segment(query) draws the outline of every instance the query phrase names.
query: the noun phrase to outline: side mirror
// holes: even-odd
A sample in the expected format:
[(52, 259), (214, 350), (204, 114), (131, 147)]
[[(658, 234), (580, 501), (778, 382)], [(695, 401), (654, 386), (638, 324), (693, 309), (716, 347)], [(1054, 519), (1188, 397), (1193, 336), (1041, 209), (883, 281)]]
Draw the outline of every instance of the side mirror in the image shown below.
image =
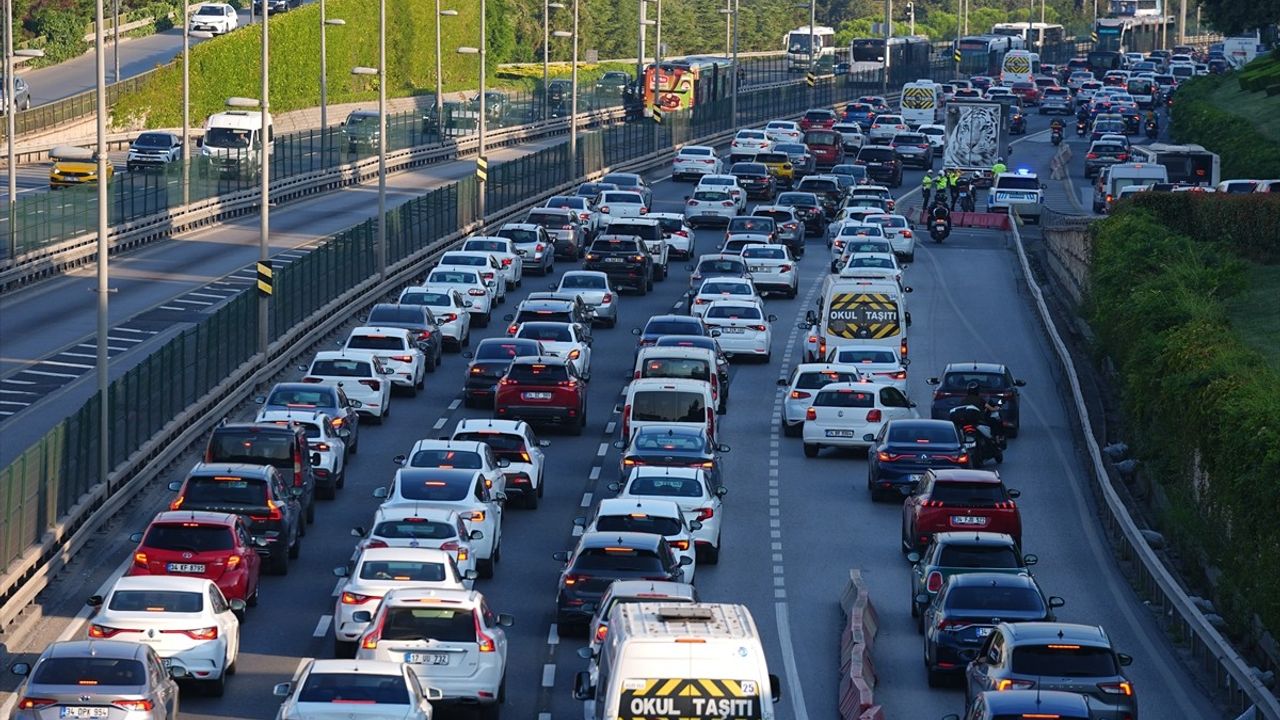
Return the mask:
[(905, 368), (911, 364), (911, 358), (902, 358), (900, 361), (900, 365)]
[(917, 594), (914, 599), (917, 604), (924, 605), (928, 604), (931, 600), (930, 596), (926, 593), (921, 592)]
[(361, 526), (354, 526), (350, 532), (351, 536), (358, 538), (362, 538), (366, 535), (366, 530)]
[(681, 566), (687, 566), (693, 563), (693, 558), (686, 555), (681, 557), (678, 564)]
[(462, 357), (469, 360), (474, 358), (474, 354), (470, 351), (466, 351), (462, 353)]
[(373, 616), (372, 611), (358, 611), (352, 614), (352, 621), (358, 623), (367, 623), (371, 622)]
[(538, 442), (538, 446), (543, 448), (548, 447), (551, 445), (550, 441), (546, 440), (539, 440)]
[(1056, 596), (1051, 596), (1048, 601), (1050, 608), (1059, 608), (1065, 606), (1065, 601), (1063, 598)]
[(96, 608), (102, 606), (104, 601), (103, 597), (99, 595), (94, 595), (87, 598), (86, 603), (87, 606)]
[(940, 380), (936, 377), (931, 377), (926, 379), (926, 383), (929, 385), (940, 385)]
[(713, 338), (717, 338), (722, 335), (722, 331), (718, 329), (713, 329), (709, 332), (709, 336)]
[(1014, 384), (1018, 387), (1025, 387), (1026, 385), (1026, 381), (1021, 379), (1015, 379)]
[(586, 660), (590, 660), (594, 655), (591, 648), (589, 647), (583, 647), (578, 649), (576, 653), (581, 659)]
[(416, 345), (417, 349), (423, 352), (427, 352), (431, 347), (429, 343), (423, 342), (417, 342)]
[(254, 397), (254, 403), (260, 405), (265, 404), (266, 400), (266, 396), (260, 396), (262, 395)]
[(291, 688), (291, 683), (287, 682), (276, 684), (273, 688), (273, 695), (277, 697), (286, 697), (290, 694)]
[(910, 563), (915, 564), (920, 562), (922, 558), (919, 552), (913, 551), (907, 554), (906, 558)]
[(143, 532), (136, 532), (129, 535), (128, 538), (129, 541), (135, 543), (140, 543), (143, 538)]
[(424, 689), (427, 700), (434, 702), (443, 700), (443, 692), (438, 688), (429, 686)]
[(1029, 567), (1038, 564), (1038, 556), (1034, 554), (1027, 554), (1023, 556), (1024, 564)]
[(232, 599), (228, 601), (228, 605), (231, 610), (238, 615), (242, 614), (245, 610), (247, 606), (244, 600), (236, 598), (238, 599)]
[(716, 446), (716, 450), (722, 453), (726, 453), (731, 451), (731, 447), (726, 444), (720, 444)]
[(504, 321), (510, 322), (514, 321), (515, 316), (513, 315), (515, 314), (507, 314), (503, 316)]
[(182, 485), (182, 481), (175, 481), (171, 482), (167, 485), (168, 490), (175, 492), (181, 491)]
[(595, 699), (595, 688), (591, 683), (590, 673), (586, 671), (581, 671), (575, 675), (573, 695), (576, 700), (583, 701)]
[(1008, 489), (1007, 492), (1008, 496), (1015, 499), (1021, 496), (1020, 490), (1014, 489)]
[(642, 332), (640, 328), (632, 328), (630, 332), (632, 332), (630, 333), (635, 336), (639, 336), (643, 333)]
[(484, 532), (478, 529), (474, 529), (469, 533), (468, 538), (471, 540), (479, 540), (484, 538)]
[(904, 293), (912, 293), (913, 291), (913, 287), (909, 286), (904, 286), (903, 289)]
[(617, 482), (607, 484), (607, 488), (611, 491), (617, 493), (621, 492), (622, 488), (622, 484)]
[(255, 537), (257, 536), (251, 538), (251, 543), (254, 547), (259, 548), (267, 548), (270, 544), (265, 537), (261, 537)]
[(1117, 653), (1117, 660), (1121, 666), (1128, 666), (1132, 664), (1133, 660), (1132, 656), (1122, 653)]
[(716, 497), (723, 498), (728, 493), (728, 488), (721, 486), (715, 489), (714, 493)]
[(586, 527), (588, 523), (587, 518), (583, 516), (579, 516), (574, 518), (573, 525), (577, 527)]
[(612, 443), (612, 447), (621, 450), (626, 448), (626, 443), (622, 440), (617, 440)]
[(372, 497), (379, 499), (385, 499), (389, 496), (388, 488), (384, 487), (377, 487), (372, 492)]
[(774, 674), (769, 675), (770, 690), (772, 701), (776, 704), (782, 697), (782, 690), (780, 678)]
[(348, 401), (348, 406), (353, 409), (357, 409), (363, 407), (363, 401), (353, 399)]
[(506, 613), (499, 613), (497, 619), (497, 624), (501, 627), (511, 627), (514, 623), (514, 619), (513, 615)]
[(189, 678), (189, 673), (186, 668), (175, 665), (168, 668), (167, 670), (170, 677), (175, 680)]
[(766, 319), (770, 322), (775, 322), (777, 321), (777, 317), (773, 314), (769, 314)]
[(395, 372), (393, 368), (385, 367), (381, 369), (381, 375), (391, 375)]
[(312, 466), (318, 466), (323, 462), (322, 458), (321, 453), (317, 452), (311, 454), (310, 458), (310, 462)]
[(397, 465), (404, 466), (407, 462), (407, 455), (398, 455), (393, 458), (393, 463)]
[(349, 569), (345, 566), (337, 566), (332, 569), (332, 573), (335, 577), (344, 578), (349, 576)]
[(696, 531), (702, 529), (703, 525), (701, 521), (693, 520), (688, 523), (688, 526), (691, 531)]
[(473, 569), (467, 569), (463, 574), (463, 580), (473, 581), (478, 578), (478, 572)]
[(780, 387), (784, 387), (789, 386), (789, 380), (785, 377), (781, 377), (776, 380), (776, 385)]
[(305, 488), (299, 487), (291, 487), (290, 492), (291, 496), (297, 498), (302, 497), (305, 491)]
[(569, 560), (570, 553), (567, 551), (559, 551), (552, 554), (553, 559), (566, 564)]

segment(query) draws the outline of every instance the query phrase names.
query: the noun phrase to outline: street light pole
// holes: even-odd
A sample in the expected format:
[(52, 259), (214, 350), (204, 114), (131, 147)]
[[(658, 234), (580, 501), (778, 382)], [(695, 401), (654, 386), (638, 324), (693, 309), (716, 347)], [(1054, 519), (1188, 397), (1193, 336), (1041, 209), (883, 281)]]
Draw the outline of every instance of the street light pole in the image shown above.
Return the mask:
[(480, 0), (480, 47), (458, 47), (459, 54), (478, 54), (479, 62), (478, 132), (477, 151), (477, 176), (479, 218), (482, 228), (487, 211), (485, 193), (486, 189), (487, 161), (485, 154), (486, 119), (487, 111), (486, 84), (486, 69), (485, 65), (487, 41), (486, 36), (486, 0)]
[(640, 90), (641, 98), (643, 104), (643, 97), (645, 93), (644, 71), (645, 48), (646, 44), (647, 0), (638, 0), (639, 5), (637, 70), (636, 74), (637, 86)]
[(96, 374), (99, 403), (99, 434), (98, 473), (100, 482), (106, 482), (110, 469), (110, 452), (109, 361), (108, 349), (109, 321), (108, 308), (109, 292), (108, 189), (106, 134), (106, 62), (104, 34), (104, 0), (96, 0), (95, 7), (96, 145), (97, 185), (96, 189), (97, 211), (97, 265), (96, 280), (97, 304)]
[(120, 0), (115, 0), (114, 5), (113, 32), (112, 31), (113, 41), (114, 69), (113, 78), (113, 82), (120, 82), (119, 35), (119, 22)]
[[(268, 262), (270, 257), (269, 238), (269, 220), (270, 142), (269, 95), (269, 18), (265, 1), (261, 21), (261, 86), (259, 143), (260, 151), (259, 177), (260, 181), (260, 203), (259, 262), (264, 264)], [(264, 363), (267, 359), (270, 339), (269, 326), (269, 295), (260, 292), (258, 304), (258, 348)]]
[(571, 179), (577, 176), (577, 108), (578, 86), (578, 0), (574, 0), (573, 11), (573, 32), (555, 31), (552, 36), (558, 38), (572, 38), (572, 57), (569, 142), (568, 149), (568, 175)]
[(378, 99), (378, 188), (378, 212), (375, 222), (376, 236), (374, 254), (380, 281), (386, 280), (387, 253), (386, 234), (386, 154), (388, 129), (386, 113), (385, 0), (379, 0), (379, 60), (377, 68), (359, 66), (351, 69), (353, 75), (376, 76), (379, 84)]
[(731, 43), (731, 65), (732, 69), (731, 88), (731, 128), (737, 130), (739, 81), (738, 50), (738, 30), (740, 5), (737, 0), (730, 0), (731, 4), (728, 8), (719, 10), (720, 14), (725, 14), (727, 22), (732, 22)]
[(436, 86), (435, 103), (436, 131), (442, 140), (444, 128), (443, 107), (442, 57), (441, 46), (441, 17), (457, 16), (457, 10), (440, 10), (440, 0), (435, 0), (436, 15), (435, 22), (435, 82)]
[(181, 159), (183, 176), (181, 180), (183, 205), (190, 204), (190, 78), (189, 70), (190, 34), (189, 5), (186, 0), (182, 0), (183, 12), (182, 69), (183, 76), (182, 87), (182, 150)]
[[(816, 0), (811, 0), (810, 5), (809, 30), (809, 67), (808, 72), (816, 76), (815, 46), (816, 42), (816, 34), (815, 30), (816, 20)], [(813, 106), (813, 101), (816, 96), (816, 82), (810, 89), (810, 106)]]
[[(654, 80), (654, 113), (659, 112), (659, 106), (661, 73), (661, 58), (662, 54), (661, 37), (662, 0), (656, 0), (656, 17), (654, 21), (655, 30), (654, 53), (654, 63), (655, 67)], [(659, 150), (662, 130), (660, 122), (654, 124), (654, 151)]]
[(15, 116), (17, 111), (15, 69), (17, 58), (27, 58), (42, 57), (45, 53), (39, 49), (26, 49), (13, 51), (13, 13), (12, 0), (5, 0), (4, 36), (5, 48), (5, 83), (3, 91), (5, 100), (7, 155), (7, 187), (9, 214), (9, 234), (8, 241), (9, 258), (17, 255), (16, 178), (15, 138), (16, 130)]

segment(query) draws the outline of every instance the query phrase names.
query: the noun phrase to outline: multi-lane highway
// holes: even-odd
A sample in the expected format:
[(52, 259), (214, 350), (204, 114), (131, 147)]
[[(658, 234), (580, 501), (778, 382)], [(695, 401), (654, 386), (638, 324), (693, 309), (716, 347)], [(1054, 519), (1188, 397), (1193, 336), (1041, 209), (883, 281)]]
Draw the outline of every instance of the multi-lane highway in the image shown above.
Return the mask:
[[(768, 299), (767, 312), (775, 314), (773, 363), (734, 365), (730, 405), (721, 427), (727, 453), (723, 550), (719, 566), (699, 568), (697, 585), (704, 600), (746, 603), (762, 631), (771, 671), (783, 677), (785, 696), (778, 717), (798, 720), (836, 717), (840, 612), (837, 601), (850, 567), (862, 568), (882, 623), (873, 658), (880, 678), (876, 696), (889, 717), (929, 719), (962, 709), (961, 691), (928, 689), (921, 660), (921, 642), (909, 613), (909, 572), (898, 547), (900, 512), (895, 504), (872, 504), (865, 493), (865, 458), (852, 454), (804, 458), (798, 439), (782, 438), (777, 426), (775, 382), (800, 356), (795, 324), (814, 301), (815, 289), (828, 270), (824, 244), (811, 238), (796, 300)], [(1059, 620), (1103, 624), (1119, 649), (1137, 658), (1128, 670), (1146, 718), (1220, 718), (1117, 568), (1095, 518), (1055, 370), (1005, 236), (989, 231), (959, 230), (942, 245), (923, 241), (907, 274), (913, 318), (909, 394), (924, 409), (929, 405), (925, 379), (953, 360), (1003, 361), (1025, 380), (1022, 432), (1000, 468), (1007, 485), (1021, 489), (1026, 550), (1041, 556), (1035, 575), (1047, 592), (1067, 598)], [(550, 554), (572, 546), (573, 518), (587, 513), (617, 474), (616, 405), (633, 357), (630, 330), (650, 315), (681, 310), (689, 272), (673, 265), (673, 274), (646, 297), (623, 296), (618, 329), (596, 331), (586, 433), (579, 438), (549, 432), (547, 492), (538, 511), (510, 509), (504, 515), (504, 552), (495, 577), (476, 584), (497, 611), (514, 613), (506, 715), (519, 718), (577, 718), (582, 710), (570, 695), (573, 674), (585, 665), (574, 652), (585, 640), (560, 636), (553, 624), (557, 564)], [(381, 427), (363, 427), (360, 456), (351, 458), (346, 486), (336, 502), (324, 503), (287, 578), (265, 577), (261, 604), (249, 611), (238, 668), (223, 699), (184, 695), (184, 718), (271, 718), (276, 711), (271, 685), (288, 679), (303, 657), (330, 657), (335, 580), (330, 570), (350, 558), (350, 526), (367, 524), (377, 503), (369, 494), (395, 471), (390, 458), (406, 451), (415, 440), (447, 433), (461, 417), (487, 417), (487, 411), (463, 409), (459, 400), (464, 361), (450, 355), (417, 398), (397, 397), (394, 417)], [(124, 537), (167, 503), (171, 494), (161, 489), (146, 493), (50, 590), (42, 607), (47, 620), (8, 647), (11, 653), (37, 652), (63, 632), (80, 638), (84, 628), (67, 620), (81, 609), (77, 599), (97, 589), (132, 550)], [(1012, 164), (1032, 166), (1047, 181), (1048, 138), (1034, 135), (1017, 143)], [(689, 187), (661, 179), (665, 172), (654, 172), (655, 211), (679, 211)], [(506, 308), (555, 279), (530, 278), (509, 297)], [(699, 230), (697, 252), (712, 251), (723, 232)], [(898, 194), (909, 208), (920, 174), (912, 171)], [(182, 477), (187, 461), (157, 484)], [(475, 336), (501, 334), (501, 322)], [(249, 417), (254, 406), (246, 404), (236, 416)]]

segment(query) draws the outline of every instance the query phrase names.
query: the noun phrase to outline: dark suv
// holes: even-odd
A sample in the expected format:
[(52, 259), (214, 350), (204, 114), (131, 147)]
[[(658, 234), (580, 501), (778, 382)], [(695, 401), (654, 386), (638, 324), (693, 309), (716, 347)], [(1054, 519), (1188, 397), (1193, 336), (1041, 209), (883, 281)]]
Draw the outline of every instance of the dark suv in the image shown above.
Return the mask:
[(270, 423), (239, 423), (220, 425), (213, 430), (204, 455), (204, 463), (240, 463), (254, 465), (268, 465), (277, 469), (287, 486), (295, 488), (304, 509), (307, 523), (315, 522), (315, 480), (312, 460), (318, 460), (320, 456), (311, 457), (305, 430), (296, 423), (285, 425)]
[(854, 163), (866, 167), (868, 176), (873, 180), (883, 182), (892, 187), (901, 187), (903, 176), (902, 162), (892, 146), (873, 146), (869, 145), (860, 149)]
[(818, 198), (828, 220), (834, 219), (843, 205), (846, 195), (844, 188), (840, 185), (839, 180), (833, 176), (810, 176), (802, 179), (796, 187), (796, 192), (806, 192), (815, 194)]
[(610, 283), (613, 287), (625, 286), (634, 288), (640, 295), (644, 295), (653, 288), (654, 276), (654, 265), (652, 257), (642, 240), (636, 236), (606, 235), (599, 236), (591, 245), (585, 257), (584, 269), (603, 272), (609, 277)]
[(816, 194), (812, 192), (785, 192), (778, 195), (774, 205), (786, 206), (794, 208), (804, 224), (807, 233), (811, 235), (824, 235), (828, 224), (823, 205)]
[(899, 157), (904, 165), (910, 163), (924, 169), (928, 169), (932, 167), (934, 159), (934, 152), (928, 137), (920, 133), (899, 133), (892, 140), (890, 144), (894, 149), (895, 154)]
[(993, 363), (955, 363), (947, 365), (941, 378), (928, 378), (927, 383), (936, 386), (931, 406), (931, 417), (935, 419), (948, 420), (950, 411), (962, 403), (967, 393), (967, 386), (975, 381), (978, 385), (979, 394), (986, 403), (1000, 405), (1000, 417), (1010, 438), (1017, 437), (1020, 425), (1019, 388), (1025, 386), (1025, 380), (1015, 379), (1006, 365)]
[(1122, 144), (1102, 141), (1095, 141), (1091, 145), (1085, 157), (1084, 167), (1085, 177), (1094, 178), (1102, 168), (1111, 165), (1128, 161), (1128, 148)]
[(464, 404), (467, 408), (476, 406), (481, 402), (491, 402), (496, 395), (498, 384), (507, 371), (514, 359), (521, 357), (530, 357), (542, 354), (543, 350), (540, 342), (530, 339), (506, 337), (508, 338), (489, 338), (480, 342), (474, 353), (468, 352), (463, 356), (471, 360), (464, 381)]
[(592, 618), (595, 607), (614, 580), (646, 579), (662, 581), (682, 582), (685, 573), (682, 568), (690, 559), (677, 560), (663, 535), (621, 531), (584, 533), (575, 550), (557, 552), (552, 557), (565, 564), (560, 577), (557, 595), (557, 621), (562, 629), (568, 626), (584, 627)]
[(168, 487), (179, 494), (170, 504), (170, 510), (212, 511), (245, 516), (259, 553), (265, 556), (267, 568), (276, 575), (288, 574), (288, 558), (296, 558), (300, 550), (301, 538), (305, 531), (300, 488), (287, 486), (276, 469), (270, 466), (233, 463), (199, 463), (190, 472), (185, 481), (170, 483)]
[(748, 198), (759, 198), (772, 201), (777, 189), (777, 181), (769, 171), (767, 166), (761, 163), (741, 162), (732, 166), (730, 173), (737, 178), (739, 184), (747, 194)]

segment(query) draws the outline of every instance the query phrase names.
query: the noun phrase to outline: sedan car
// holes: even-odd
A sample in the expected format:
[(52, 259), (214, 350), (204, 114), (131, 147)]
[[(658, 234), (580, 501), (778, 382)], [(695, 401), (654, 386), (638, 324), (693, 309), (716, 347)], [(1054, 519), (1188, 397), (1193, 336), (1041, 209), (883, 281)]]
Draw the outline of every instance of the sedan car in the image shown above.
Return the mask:
[(684, 221), (691, 227), (708, 224), (727, 225), (731, 219), (738, 215), (740, 207), (739, 203), (729, 191), (715, 189), (696, 190), (685, 202)]
[(766, 315), (757, 300), (717, 299), (711, 302), (703, 314), (704, 321), (710, 329), (720, 331), (719, 341), (723, 350), (729, 357), (746, 356), (754, 357), (765, 363), (771, 361), (772, 339), (772, 323), (778, 318), (771, 314)]
[(797, 262), (786, 245), (750, 245), (742, 250), (742, 257), (749, 263), (748, 269), (752, 276), (753, 282), (760, 293), (777, 292), (788, 298), (795, 298), (798, 291), (798, 279), (799, 275)]
[(390, 369), (385, 367), (373, 352), (356, 350), (319, 351), (305, 371), (302, 383), (326, 383), (341, 386), (351, 399), (360, 402), (356, 409), (378, 423), (389, 413), (391, 393)]
[(872, 440), (868, 453), (867, 487), (873, 501), (892, 496), (902, 497), (910, 494), (925, 471), (934, 468), (967, 468), (971, 462), (963, 447), (963, 441), (955, 425), (949, 421), (928, 419), (901, 419), (885, 423)]
[[(507, 238), (491, 236), (474, 236), (464, 240), (461, 250), (465, 252), (485, 253), (493, 257), (497, 262), (501, 270), (507, 289), (514, 289), (521, 286), (523, 274), (523, 261), (517, 250), (513, 241)], [(589, 223), (591, 215), (588, 211), (588, 218), (583, 221)]]
[(758, 205), (751, 211), (751, 216), (769, 218), (774, 221), (777, 235), (776, 241), (788, 247), (792, 254), (798, 257), (803, 257), (804, 253), (805, 230), (803, 219), (796, 208), (790, 206), (772, 205)]
[(757, 152), (768, 150), (773, 142), (763, 130), (741, 129), (736, 134), (730, 144), (730, 158), (731, 162), (744, 158), (749, 158)]
[(412, 396), (425, 387), (426, 355), (423, 348), (428, 346), (424, 342), (416, 341), (413, 333), (405, 328), (362, 326), (351, 329), (343, 351), (366, 352), (378, 358), (381, 362), (385, 379), (397, 387), (404, 389)]
[(803, 221), (806, 232), (810, 235), (821, 235), (825, 233), (827, 225), (827, 218), (822, 204), (816, 194), (808, 192), (785, 192), (778, 195), (774, 204), (793, 208)]
[(496, 235), (510, 239), (514, 242), (516, 250), (529, 270), (544, 276), (554, 271), (553, 240), (544, 228), (539, 225), (528, 223), (506, 223), (498, 230)]
[(277, 714), (279, 720), (301, 720), (334, 716), (344, 713), (355, 718), (409, 720), (433, 720), (432, 701), (442, 700), (443, 696), (439, 689), (421, 684), (409, 665), (399, 661), (393, 662), (337, 660), (319, 660), (308, 658), (301, 665), (290, 682), (275, 684), (272, 694), (284, 699)]
[(10, 666), (11, 673), (25, 678), (13, 693), (18, 700), (10, 720), (48, 720), (52, 718), (106, 718), (110, 720), (177, 720), (179, 688), (172, 677), (187, 677), (181, 666), (166, 667), (154, 648), (136, 641), (93, 640), (55, 641), (46, 647), (34, 664), (19, 662)]
[(256, 397), (254, 402), (262, 406), (261, 411), (287, 410), (293, 409), (318, 411), (328, 416), (335, 428), (347, 430), (345, 451), (352, 456), (358, 452), (360, 420), (358, 410), (361, 402), (349, 398), (341, 385), (321, 383), (277, 383), (268, 395)]
[(745, 211), (747, 202), (747, 191), (739, 185), (736, 176), (729, 174), (717, 174), (715, 175), (706, 175), (701, 178), (695, 188), (695, 195), (698, 191), (707, 190), (722, 190), (730, 193), (737, 204), (739, 213)]
[[(674, 555), (684, 566), (683, 583), (694, 583), (696, 571), (696, 552), (693, 540), (693, 533), (702, 527), (700, 522), (686, 520), (679, 506), (671, 500), (606, 498), (597, 503), (594, 518), (580, 517), (574, 519), (575, 526), (584, 528), (584, 534), (600, 532), (632, 532), (653, 534), (664, 537)], [(682, 558), (689, 558), (687, 563), (682, 562)]]
[(772, 200), (777, 191), (777, 180), (769, 171), (768, 167), (762, 163), (750, 162), (740, 162), (734, 164), (730, 170), (730, 174), (736, 178), (738, 185), (744, 189), (748, 198)]
[(706, 474), (712, 486), (717, 488), (721, 483), (721, 468), (722, 454), (730, 451), (729, 445), (715, 443), (703, 429), (684, 424), (649, 424), (641, 427), (632, 435), (630, 441), (620, 440), (614, 442), (613, 446), (622, 451), (619, 462), (620, 478), (625, 479), (632, 468), (644, 466), (700, 468)]
[(535, 321), (520, 323), (514, 337), (538, 341), (546, 352), (554, 357), (562, 358), (574, 367), (576, 377), (587, 379), (590, 375), (592, 338), (586, 331), (584, 325), (576, 323)]
[(619, 498), (657, 498), (673, 500), (679, 505), (687, 520), (700, 522), (703, 526), (694, 532), (695, 544), (698, 551), (698, 562), (713, 565), (718, 563), (721, 544), (721, 528), (723, 517), (722, 499), (727, 493), (726, 486), (713, 484), (709, 476), (702, 468), (634, 467), (624, 482), (610, 484), (609, 489), (619, 493)]
[(472, 301), (467, 299), (463, 292), (451, 287), (410, 286), (402, 290), (396, 302), (401, 305), (421, 305), (430, 310), (437, 327), (441, 348), (449, 347), (456, 352), (470, 344), (471, 314)]
[[(572, 208), (544, 208), (529, 210), (524, 222), (541, 226), (552, 239), (555, 257), (565, 259), (576, 260), (581, 256), (588, 242), (587, 229), (580, 219), (578, 211)], [(602, 207), (601, 212), (605, 213)]]
[(696, 239), (693, 229), (685, 222), (684, 213), (656, 212), (646, 214), (647, 218), (655, 220), (659, 222), (669, 258), (676, 258), (687, 259), (693, 256), (695, 252)]
[(909, 132), (910, 128), (901, 115), (894, 115), (884, 114), (876, 116), (870, 126), (867, 137), (868, 141), (874, 144), (886, 144), (899, 133)]
[(714, 277), (704, 280), (695, 293), (690, 296), (688, 308), (690, 314), (696, 317), (702, 318), (711, 303), (720, 300), (742, 300), (761, 307), (762, 303), (759, 293), (751, 280), (744, 278), (722, 277)]
[(723, 163), (717, 156), (714, 148), (709, 146), (685, 145), (678, 150), (673, 161), (672, 176), (673, 180), (686, 180), (691, 178), (720, 173), (723, 168)]
[(210, 32), (217, 36), (238, 28), (238, 16), (234, 6), (224, 3), (204, 3), (198, 7), (196, 11), (189, 16), (190, 20), (189, 25), (191, 31), (201, 31)]
[(817, 165), (817, 159), (806, 144), (799, 142), (795, 143), (778, 143), (773, 146), (772, 152), (786, 154), (791, 165), (791, 178), (793, 182), (815, 172)]
[(481, 327), (487, 327), (491, 319), (495, 298), (495, 280), (484, 280), (480, 271), (472, 268), (435, 268), (428, 275), (424, 284), (431, 288), (455, 290), (462, 294), (469, 303), (466, 310), (471, 316), (471, 323)]
[(804, 130), (802, 129), (801, 125), (793, 121), (778, 120), (768, 122), (764, 127), (764, 131), (770, 140), (774, 142), (798, 142), (803, 135)]
[(364, 550), (375, 548), (423, 548), (441, 550), (449, 553), (457, 566), (458, 574), (465, 580), (475, 568), (477, 560), (473, 543), (483, 538), (483, 531), (476, 529), (468, 529), (462, 513), (452, 509), (421, 507), (378, 508), (369, 529), (360, 526), (352, 527), (351, 535), (358, 539), (350, 562), (355, 562)]
[(594, 320), (610, 328), (615, 327), (618, 321), (618, 294), (613, 290), (605, 273), (594, 271), (568, 271), (563, 274), (560, 283), (553, 288), (558, 293), (575, 293), (594, 313)]
[(479, 529), (484, 536), (476, 541), (477, 570), (481, 578), (492, 577), (495, 564), (500, 556), (503, 504), (506, 499), (505, 493), (491, 491), (479, 470), (433, 468), (405, 468), (397, 470), (390, 486), (375, 487), (372, 497), (383, 500), (382, 509), (397, 508), (433, 507), (458, 511), (467, 519), (468, 529)]

